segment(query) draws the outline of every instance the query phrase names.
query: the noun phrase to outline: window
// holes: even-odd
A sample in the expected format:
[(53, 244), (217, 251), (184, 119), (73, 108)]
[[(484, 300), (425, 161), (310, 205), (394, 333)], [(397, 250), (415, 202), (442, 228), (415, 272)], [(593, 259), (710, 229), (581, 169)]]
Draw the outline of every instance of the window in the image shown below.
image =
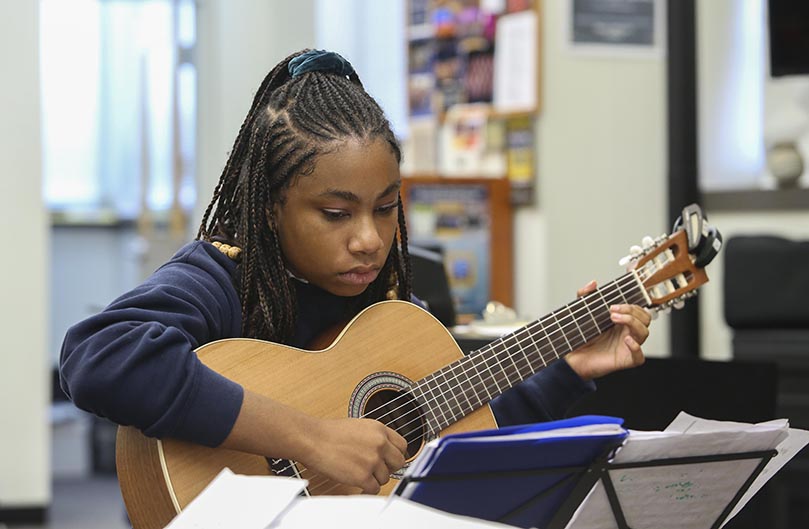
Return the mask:
[(764, 116), (764, 91), (766, 76), (765, 10), (762, 0), (725, 0), (714, 2), (699, 2), (697, 18), (700, 28), (698, 37), (699, 55), (700, 108), (699, 123), (700, 186), (703, 191), (718, 191), (744, 188), (749, 189), (760, 188), (766, 172), (765, 161)]
[(397, 137), (401, 139), (406, 137), (408, 115), (406, 87), (405, 6), (404, 0), (315, 0), (315, 31), (317, 48), (341, 53), (352, 63), (369, 94), (373, 96), (384, 110)]
[(195, 195), (193, 173), (196, 108), (196, 70), (192, 61), (195, 38), (195, 5), (193, 0), (40, 0), (40, 33), (44, 199), (51, 210), (72, 213), (111, 213), (117, 218), (135, 218), (145, 209), (158, 212), (177, 207), (187, 210), (194, 206)]

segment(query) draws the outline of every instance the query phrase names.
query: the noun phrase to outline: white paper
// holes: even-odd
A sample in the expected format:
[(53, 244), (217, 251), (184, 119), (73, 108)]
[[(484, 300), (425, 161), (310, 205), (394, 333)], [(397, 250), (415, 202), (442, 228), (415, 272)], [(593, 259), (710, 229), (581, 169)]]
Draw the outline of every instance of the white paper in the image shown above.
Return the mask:
[(296, 529), (329, 528), (341, 527), (341, 523), (353, 529), (378, 528), (378, 519), (388, 500), (386, 497), (357, 495), (355, 496), (331, 496), (303, 497), (299, 498), (280, 516), (271, 524), (270, 529)]
[(275, 476), (248, 476), (235, 474), (226, 467), (165, 529), (266, 529), (295, 499), (308, 483), (304, 480)]
[(493, 529), (513, 529), (513, 526), (448, 513), (407, 500), (393, 495), (387, 506), (380, 514), (377, 520), (378, 524), (376, 527), (384, 527), (388, 529)]
[(495, 42), (493, 102), (496, 110), (503, 112), (526, 111), (535, 111), (537, 107), (538, 81), (538, 61), (537, 14), (532, 9), (498, 17)]
[(511, 527), (500, 524), (452, 514), (421, 505), (396, 496), (387, 497), (369, 496), (321, 496), (297, 499), (290, 508), (273, 522), (269, 529), (300, 529), (323, 528), (370, 529), (384, 527), (388, 529), (505, 529)]
[(521, 440), (531, 440), (548, 439), (566, 437), (576, 437), (609, 435), (622, 434), (625, 430), (620, 424), (608, 423), (602, 423), (547, 430), (530, 431), (508, 435), (497, 435), (474, 437), (468, 437), (456, 440), (457, 442), (472, 443), (486, 443), (509, 442)]

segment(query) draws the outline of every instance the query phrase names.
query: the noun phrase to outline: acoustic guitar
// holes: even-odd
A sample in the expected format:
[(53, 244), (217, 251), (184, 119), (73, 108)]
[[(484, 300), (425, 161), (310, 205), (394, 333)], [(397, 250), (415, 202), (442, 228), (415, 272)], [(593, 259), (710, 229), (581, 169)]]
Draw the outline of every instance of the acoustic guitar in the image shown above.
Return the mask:
[[(425, 442), (443, 434), (497, 427), (488, 404), (493, 398), (611, 328), (609, 305), (621, 303), (637, 304), (654, 311), (679, 305), (708, 279), (689, 246), (696, 246), (682, 228), (670, 236), (662, 236), (630, 259), (629, 271), (612, 282), (465, 356), (447, 329), (427, 312), (409, 302), (387, 301), (370, 306), (355, 317), (328, 347), (314, 352), (252, 339), (228, 339), (209, 343), (195, 350), (202, 363), (247, 388), (320, 418), (371, 417), (389, 425), (408, 440), (408, 462), (417, 456)], [(223, 449), (205, 447), (177, 440), (148, 438), (132, 427), (119, 427), (116, 450), (118, 476), (129, 517), (135, 529), (164, 528), (225, 466), (240, 474), (297, 476), (308, 480), (308, 494), (354, 494), (360, 490), (336, 483), (294, 462)], [(397, 480), (392, 479), (381, 493), (390, 493)]]

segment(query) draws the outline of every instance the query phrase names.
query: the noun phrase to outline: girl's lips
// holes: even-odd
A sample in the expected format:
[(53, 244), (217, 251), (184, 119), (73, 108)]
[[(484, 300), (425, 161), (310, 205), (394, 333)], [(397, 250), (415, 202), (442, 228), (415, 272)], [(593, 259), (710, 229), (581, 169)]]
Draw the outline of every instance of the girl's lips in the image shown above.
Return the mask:
[(339, 274), (339, 276), (344, 282), (355, 285), (367, 285), (373, 282), (377, 277), (379, 273), (379, 269), (355, 269), (351, 271)]

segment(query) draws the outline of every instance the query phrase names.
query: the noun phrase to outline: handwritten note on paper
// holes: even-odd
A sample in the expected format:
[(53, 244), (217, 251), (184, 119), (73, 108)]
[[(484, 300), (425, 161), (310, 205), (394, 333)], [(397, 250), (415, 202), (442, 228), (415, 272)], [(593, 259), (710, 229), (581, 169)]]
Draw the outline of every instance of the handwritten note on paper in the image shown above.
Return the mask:
[[(758, 458), (726, 461), (702, 461), (667, 465), (661, 461), (657, 466), (642, 468), (617, 468), (608, 472), (628, 525), (634, 529), (673, 527), (685, 529), (706, 529), (714, 524), (759, 463)], [(677, 458), (764, 451), (779, 447), (791, 437), (786, 421), (775, 421), (758, 425), (709, 421), (681, 414), (665, 432), (631, 432), (625, 443), (612, 461), (614, 465)], [(568, 529), (612, 529), (618, 527), (602, 483), (600, 481), (590, 492), (568, 525)], [(749, 489), (749, 498), (759, 489)], [(793, 445), (792, 456), (800, 449)]]
[(734, 508), (725, 523), (738, 513), (766, 483), (772, 477), (788, 462), (809, 443), (809, 431), (789, 428), (787, 419), (779, 419), (753, 425), (707, 420), (698, 418), (685, 413), (680, 413), (667, 429), (688, 432), (702, 432), (721, 431), (746, 426), (759, 430), (774, 428), (784, 428), (788, 434), (776, 447), (778, 454), (772, 458)]
[[(665, 527), (676, 527), (682, 529), (706, 529), (712, 526), (756, 464), (749, 461), (712, 463), (710, 470), (703, 464), (681, 465), (648, 469), (623, 469), (609, 473), (619, 499), (621, 509), (629, 526), (635, 529), (649, 529)], [(604, 489), (600, 481), (583, 503), (568, 527), (578, 529), (617, 529), (618, 525)]]
[(266, 529), (276, 517), (290, 505), (307, 484), (306, 480), (272, 476), (248, 476), (235, 474), (229, 469), (225, 468), (165, 529), (231, 529), (237, 527), (241, 529)]

